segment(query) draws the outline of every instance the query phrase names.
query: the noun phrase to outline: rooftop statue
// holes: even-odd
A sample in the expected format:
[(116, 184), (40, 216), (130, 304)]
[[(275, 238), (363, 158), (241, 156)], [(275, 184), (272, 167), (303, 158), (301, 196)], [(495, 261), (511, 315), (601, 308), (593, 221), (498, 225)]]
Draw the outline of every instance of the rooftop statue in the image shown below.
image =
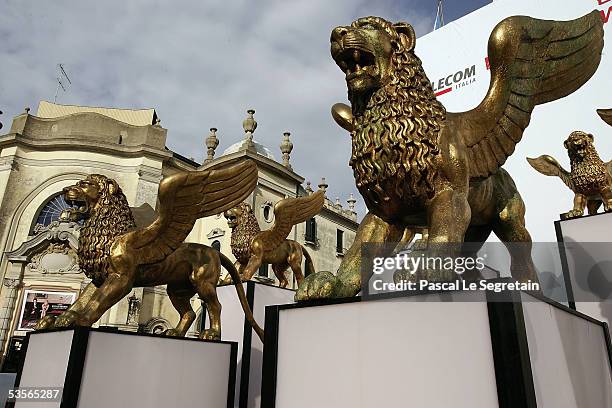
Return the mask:
[[(521, 16), (508, 17), (495, 27), (488, 41), (491, 81), (487, 94), (477, 107), (467, 112), (449, 113), (437, 98), (415, 52), (416, 34), (408, 23), (392, 23), (378, 17), (359, 18), (350, 25), (335, 28), (331, 35), (331, 55), (345, 75), (351, 106), (336, 104), (332, 109), (333, 118), (352, 135), (352, 152), (350, 162), (358, 188), (369, 210), (358, 230), (354, 243), (345, 256), (337, 274), (322, 272), (307, 277), (296, 295), (297, 300), (353, 296), (361, 290), (361, 244), (365, 242), (399, 242), (414, 226), (427, 227), (429, 244), (484, 242), (492, 231), (504, 242), (532, 242), (524, 222), (525, 206), (510, 175), (501, 167), (520, 141), (535, 106), (567, 96), (582, 86), (595, 72), (600, 62), (603, 45), (603, 24), (599, 12), (595, 11), (583, 17), (565, 22), (542, 20)], [(528, 245), (507, 246), (511, 253), (511, 274), (519, 281), (538, 281)], [(455, 280), (456, 276), (451, 270), (432, 271), (427, 279), (437, 281)]]
[(159, 214), (149, 226), (138, 228), (124, 194), (116, 181), (102, 175), (94, 174), (63, 191), (66, 201), (76, 206), (70, 215), (71, 219), (86, 218), (80, 231), (78, 253), (80, 267), (92, 281), (73, 305), (59, 317), (47, 316), (39, 321), (36, 329), (45, 329), (54, 327), (91, 326), (110, 308), (136, 287), (166, 285), (169, 298), (180, 315), (178, 327), (168, 330), (167, 335), (184, 336), (196, 317), (189, 300), (197, 293), (207, 306), (212, 327), (200, 334), (203, 339), (221, 339), (220, 317), (221, 307), (217, 298), (216, 289), (222, 264), (230, 272), (247, 318), (263, 341), (263, 332), (253, 319), (239, 276), (231, 261), (215, 250), (204, 245), (184, 242), (197, 219), (221, 213), (243, 201), (255, 188), (258, 177), (257, 166), (250, 160), (228, 167), (181, 173), (164, 178), (159, 185)]

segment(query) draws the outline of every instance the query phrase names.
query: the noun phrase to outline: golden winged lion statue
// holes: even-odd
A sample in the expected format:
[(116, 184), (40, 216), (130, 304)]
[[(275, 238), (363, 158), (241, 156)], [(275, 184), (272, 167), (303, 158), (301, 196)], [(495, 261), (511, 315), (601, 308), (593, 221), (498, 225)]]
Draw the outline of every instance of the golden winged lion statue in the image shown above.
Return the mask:
[[(413, 226), (427, 227), (429, 244), (483, 242), (493, 231), (503, 242), (532, 242), (524, 222), (525, 206), (509, 174), (501, 167), (520, 141), (535, 106), (567, 96), (583, 85), (595, 72), (600, 62), (603, 45), (603, 22), (598, 12), (594, 11), (584, 17), (565, 22), (540, 20), (524, 16), (510, 17), (500, 22), (491, 33), (488, 44), (491, 78), (488, 92), (480, 104), (468, 112), (451, 113), (436, 99), (431, 83), (414, 51), (417, 35), (408, 23), (392, 23), (378, 17), (359, 18), (350, 25), (335, 28), (331, 35), (331, 55), (344, 73), (351, 105), (337, 104), (331, 109), (333, 118), (352, 135), (352, 153), (349, 163), (353, 170), (357, 186), (369, 211), (358, 228), (355, 241), (343, 259), (337, 275), (323, 271), (307, 277), (295, 296), (299, 300), (318, 298), (355, 296), (361, 289), (360, 249), (363, 242), (399, 242)], [(530, 254), (530, 245), (508, 245), (511, 255), (511, 273), (519, 281), (537, 280)], [(436, 276), (430, 276), (430, 280), (454, 280), (456, 275), (442, 272)]]
[(201, 218), (221, 213), (241, 202), (254, 190), (258, 177), (257, 166), (251, 160), (230, 166), (177, 174), (164, 178), (159, 185), (159, 215), (149, 226), (138, 229), (126, 198), (116, 181), (102, 175), (94, 174), (63, 191), (66, 201), (76, 206), (70, 215), (74, 220), (78, 215), (86, 220), (80, 230), (78, 253), (80, 267), (92, 281), (73, 305), (59, 317), (46, 316), (37, 324), (37, 329), (75, 326), (91, 326), (110, 308), (136, 287), (167, 285), (167, 293), (173, 305), (180, 315), (180, 320), (176, 328), (167, 331), (167, 335), (184, 336), (196, 317), (189, 300), (197, 293), (206, 304), (211, 322), (211, 328), (200, 334), (202, 338), (219, 339), (221, 334), (220, 318), (221, 306), (215, 293), (221, 264), (230, 272), (247, 318), (262, 339), (264, 334), (253, 318), (238, 274), (231, 261), (212, 248), (199, 244), (183, 242), (196, 221)]
[(593, 135), (582, 131), (573, 131), (564, 142), (564, 146), (568, 151), (570, 162), (571, 170), (567, 171), (552, 157), (548, 155), (543, 155), (536, 158), (526, 158), (530, 165), (539, 172), (548, 176), (557, 176), (574, 192), (573, 209), (561, 215), (562, 219), (582, 216), (586, 206), (589, 214), (595, 214), (603, 202), (605, 212), (612, 212), (612, 162), (603, 162), (595, 149)]
[(318, 191), (307, 196), (295, 198), (287, 198), (280, 201), (274, 206), (274, 225), (269, 230), (261, 231), (250, 204), (243, 203), (231, 209), (227, 210), (224, 214), (229, 226), (232, 230), (231, 239), (232, 252), (237, 260), (235, 265), (244, 281), (250, 280), (263, 262), (271, 264), (273, 271), (278, 279), (281, 287), (286, 287), (288, 282), (285, 272), (290, 266), (299, 285), (303, 281), (304, 275), (301, 267), (304, 256), (306, 260), (306, 275), (314, 272), (312, 260), (308, 252), (297, 242), (287, 238), (294, 225), (301, 223), (319, 213), (323, 206), (325, 197), (323, 191)]

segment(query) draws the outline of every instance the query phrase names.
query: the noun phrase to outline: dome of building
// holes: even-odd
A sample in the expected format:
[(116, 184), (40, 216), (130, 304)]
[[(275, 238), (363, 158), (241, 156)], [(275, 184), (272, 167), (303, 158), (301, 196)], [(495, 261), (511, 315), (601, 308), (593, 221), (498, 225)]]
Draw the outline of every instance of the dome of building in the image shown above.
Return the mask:
[[(259, 154), (272, 160), (276, 160), (272, 153), (267, 147), (260, 143), (255, 140), (253, 140), (255, 151)], [(233, 144), (223, 151), (223, 155), (234, 153), (239, 151), (244, 142), (244, 139), (238, 142)]]

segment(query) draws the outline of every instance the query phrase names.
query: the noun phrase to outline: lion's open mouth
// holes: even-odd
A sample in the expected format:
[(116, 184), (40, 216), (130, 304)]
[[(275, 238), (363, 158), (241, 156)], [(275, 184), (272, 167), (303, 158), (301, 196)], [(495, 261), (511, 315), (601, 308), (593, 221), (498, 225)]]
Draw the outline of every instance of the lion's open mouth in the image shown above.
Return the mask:
[(77, 212), (83, 214), (87, 214), (88, 212), (88, 205), (86, 201), (76, 200), (66, 200), (67, 204), (71, 206), (73, 212)]
[(71, 211), (77, 213), (83, 214), (87, 214), (89, 210), (89, 206), (88, 205), (87, 200), (83, 199), (74, 189), (64, 189), (64, 198), (67, 204), (71, 207)]
[(572, 143), (571, 149), (574, 153), (575, 154), (581, 157), (585, 155), (586, 153), (586, 146), (580, 143)]
[(361, 74), (366, 73), (373, 74), (372, 69), (376, 67), (375, 62), (375, 56), (371, 51), (360, 48), (347, 47), (341, 50), (339, 54), (335, 56), (335, 60), (338, 66), (345, 72), (347, 81)]
[(226, 221), (227, 219), (228, 226), (233, 227), (235, 226), (237, 222), (236, 223), (237, 218), (236, 216), (230, 215), (225, 215)]

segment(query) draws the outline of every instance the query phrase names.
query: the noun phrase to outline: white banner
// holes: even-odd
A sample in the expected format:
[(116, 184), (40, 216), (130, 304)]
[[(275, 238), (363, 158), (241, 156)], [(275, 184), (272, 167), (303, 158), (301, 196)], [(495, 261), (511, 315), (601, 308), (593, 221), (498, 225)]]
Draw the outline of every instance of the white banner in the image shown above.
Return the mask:
[(576, 92), (560, 100), (536, 107), (531, 117), (531, 121), (513, 155), (509, 158), (504, 167), (513, 177), (527, 207), (527, 225), (534, 241), (556, 241), (553, 221), (558, 220), (559, 214), (571, 210), (573, 203), (573, 194), (559, 179), (542, 175), (529, 166), (525, 157), (536, 157), (543, 154), (551, 154), (569, 171), (569, 159), (562, 143), (573, 130), (582, 130), (595, 135), (595, 145), (603, 161), (612, 160), (612, 128), (603, 122), (595, 111), (600, 108), (612, 108), (612, 36), (610, 28), (612, 17), (612, 0), (498, 0), (417, 40), (416, 53), (423, 61), (424, 67), (440, 99), (450, 112), (466, 111), (477, 106), (488, 91), (490, 74), (487, 68), (487, 42), (492, 29), (504, 18), (515, 15), (521, 15), (550, 20), (571, 20), (582, 16), (596, 9), (600, 11), (605, 24), (605, 44), (601, 64), (593, 77)]

